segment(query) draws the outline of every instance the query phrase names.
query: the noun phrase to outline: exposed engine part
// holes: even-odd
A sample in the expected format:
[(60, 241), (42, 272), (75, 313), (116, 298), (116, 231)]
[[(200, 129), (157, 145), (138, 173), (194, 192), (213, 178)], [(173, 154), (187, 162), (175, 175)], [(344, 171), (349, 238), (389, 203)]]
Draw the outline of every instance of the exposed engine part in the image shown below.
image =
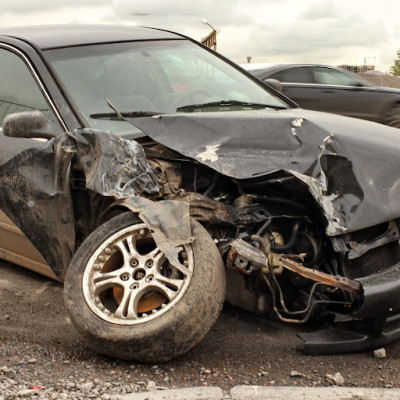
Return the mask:
[[(349, 246), (350, 241), (355, 242), (359, 238), (349, 233), (341, 242), (333, 243), (333, 248), (322, 241), (324, 224), (316, 218), (312, 208), (297, 196), (289, 196), (281, 181), (269, 186), (269, 194), (265, 196), (265, 184), (261, 192), (257, 190), (261, 182), (257, 181), (255, 186), (242, 187), (240, 182), (230, 181), (219, 174), (200, 165), (183, 164), (182, 160), (162, 149), (157, 149), (167, 156), (161, 159), (155, 157), (150, 160), (152, 167), (162, 176), (160, 181), (164, 189), (160, 197), (189, 203), (191, 216), (205, 224), (216, 241), (229, 269), (238, 271), (237, 276), (243, 277), (242, 291), (252, 298), (248, 308), (269, 313), (286, 322), (302, 323), (310, 319), (317, 311), (323, 315), (333, 309), (346, 313), (350, 312), (362, 297), (360, 283), (351, 279), (356, 276), (349, 273), (350, 265), (346, 257), (338, 261), (334, 251), (341, 246), (345, 248), (347, 254), (355, 248)], [(357, 242), (356, 251), (361, 251), (378, 237), (379, 241), (391, 239), (386, 227), (370, 234), (367, 240)], [(349, 262), (358, 262), (361, 258)]]
[(362, 288), (360, 283), (352, 280), (345, 277), (339, 276), (333, 276), (317, 270), (313, 269), (306, 268), (292, 259), (282, 255), (280, 258), (280, 264), (285, 268), (300, 275), (312, 280), (331, 286), (348, 291), (354, 291), (359, 292)]
[[(267, 286), (272, 297), (272, 308), (279, 319), (286, 322), (299, 323), (304, 323), (310, 318), (314, 309), (320, 304), (325, 304), (345, 306), (349, 307), (352, 304), (344, 301), (324, 300), (313, 299), (318, 286), (324, 285), (337, 289), (341, 289), (350, 292), (360, 293), (362, 288), (360, 283), (341, 276), (336, 276), (312, 269), (306, 267), (295, 261), (294, 258), (300, 259), (304, 258), (305, 254), (293, 256), (275, 253), (271, 249), (271, 243), (269, 239), (265, 241), (261, 236), (252, 235), (251, 240), (261, 248), (259, 249), (240, 239), (235, 240), (230, 244), (231, 248), (227, 256), (227, 267), (238, 270), (249, 276), (254, 271), (259, 270), (264, 281)], [(281, 275), (284, 269), (315, 282), (311, 288), (305, 307), (291, 312), (286, 305), (282, 289), (275, 275)], [(277, 298), (279, 298), (279, 302), (282, 312), (278, 309)]]
[(246, 207), (252, 204), (253, 202), (257, 197), (258, 196), (253, 195), (245, 194), (235, 199), (234, 204), (233, 202), (234, 207), (241, 208)]
[[(242, 272), (248, 274), (257, 269), (261, 269), (265, 275), (272, 271), (275, 275), (274, 269), (284, 268), (309, 279), (329, 286), (348, 291), (360, 291), (361, 287), (360, 283), (341, 276), (335, 276), (313, 269), (307, 268), (292, 259), (302, 257), (305, 255), (289, 256), (271, 252), (267, 254), (239, 238), (231, 243), (231, 249), (228, 254), (227, 265), (228, 268), (238, 269)], [(246, 259), (247, 263), (242, 262), (236, 263), (234, 259), (238, 256), (242, 259)], [(238, 264), (245, 265), (245, 267), (238, 267)], [(264, 248), (268, 247), (267, 243)], [(248, 269), (247, 265), (251, 265)]]
[(297, 221), (294, 226), (289, 241), (285, 244), (280, 244), (277, 242), (271, 244), (271, 246), (272, 250), (276, 251), (280, 251), (280, 252), (288, 250), (292, 248), (296, 240), (299, 231), (300, 225), (300, 221)]
[(167, 195), (173, 193), (177, 193), (180, 189), (182, 185), (182, 178), (180, 170), (180, 165), (175, 162), (168, 161), (160, 159), (148, 158), (148, 162), (154, 170), (160, 174), (160, 184), (163, 185), (163, 194)]
[(226, 223), (230, 221), (231, 208), (227, 206), (222, 203), (204, 196), (204, 195), (198, 193), (188, 192), (184, 192), (183, 190), (178, 193), (168, 196), (168, 199), (186, 202), (190, 204), (190, 215), (196, 219), (203, 222), (207, 222), (216, 224), (221, 223), (221, 221)]

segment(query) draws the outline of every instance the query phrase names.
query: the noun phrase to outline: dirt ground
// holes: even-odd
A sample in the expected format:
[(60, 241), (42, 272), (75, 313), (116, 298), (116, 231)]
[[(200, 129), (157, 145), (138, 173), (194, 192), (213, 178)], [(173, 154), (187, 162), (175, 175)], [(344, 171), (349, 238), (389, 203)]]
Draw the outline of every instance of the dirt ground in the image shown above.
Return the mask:
[(267, 320), (231, 307), (226, 306), (214, 327), (202, 342), (184, 356), (164, 364), (152, 365), (122, 361), (98, 355), (87, 348), (68, 318), (63, 302), (62, 285), (51, 280), (6, 262), (0, 262), (0, 374), (15, 369), (19, 378), (33, 384), (39, 382), (44, 386), (66, 384), (74, 385), (73, 381), (85, 382), (92, 377), (100, 381), (131, 382), (135, 385), (147, 384), (171, 388), (214, 385), (227, 389), (240, 384), (263, 385), (326, 386), (334, 384), (328, 376), (340, 373), (346, 386), (379, 387), (400, 387), (400, 341), (386, 347), (387, 358), (375, 358), (372, 351), (355, 354), (328, 356), (306, 356), (294, 349), (301, 342), (295, 335), (301, 328)]

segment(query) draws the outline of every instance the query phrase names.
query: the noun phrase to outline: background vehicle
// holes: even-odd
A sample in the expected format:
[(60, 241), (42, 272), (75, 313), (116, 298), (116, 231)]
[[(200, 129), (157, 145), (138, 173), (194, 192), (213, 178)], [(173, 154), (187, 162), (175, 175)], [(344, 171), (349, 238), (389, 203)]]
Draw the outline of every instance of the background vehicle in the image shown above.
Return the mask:
[(296, 102), (303, 108), (314, 110), (334, 113), (347, 116), (365, 119), (400, 128), (400, 90), (384, 87), (375, 87), (357, 75), (341, 69), (325, 65), (309, 64), (255, 64), (243, 64), (244, 68), (261, 80), (275, 79), (281, 82), (283, 93)]
[(363, 121), (300, 109), (290, 100), (216, 54), (184, 36), (154, 29), (102, 26), (53, 26), (2, 30), (0, 34), (0, 100), (2, 127), (0, 138), (0, 207), (2, 214), (0, 237), (1, 257), (64, 282), (65, 301), (72, 320), (91, 348), (110, 356), (151, 362), (168, 360), (187, 351), (206, 335), (218, 315), (225, 297), (225, 281), (228, 277), (228, 300), (253, 311), (266, 312), (283, 321), (301, 324), (315, 317), (332, 322), (338, 315), (349, 323), (343, 328), (304, 336), (304, 351), (324, 353), (359, 350), (399, 338), (398, 319), (400, 313), (399, 178), (400, 159), (397, 129)]

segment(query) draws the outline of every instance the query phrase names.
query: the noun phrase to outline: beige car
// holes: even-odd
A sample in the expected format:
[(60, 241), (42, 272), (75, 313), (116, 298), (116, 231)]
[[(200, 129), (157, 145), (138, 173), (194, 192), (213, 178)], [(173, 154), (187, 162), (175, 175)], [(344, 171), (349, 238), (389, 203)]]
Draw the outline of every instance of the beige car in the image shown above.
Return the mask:
[(41, 254), (33, 245), (19, 228), (9, 219), (5, 213), (0, 210), (0, 255), (2, 259), (29, 269), (55, 280), (61, 281), (61, 279), (56, 276)]

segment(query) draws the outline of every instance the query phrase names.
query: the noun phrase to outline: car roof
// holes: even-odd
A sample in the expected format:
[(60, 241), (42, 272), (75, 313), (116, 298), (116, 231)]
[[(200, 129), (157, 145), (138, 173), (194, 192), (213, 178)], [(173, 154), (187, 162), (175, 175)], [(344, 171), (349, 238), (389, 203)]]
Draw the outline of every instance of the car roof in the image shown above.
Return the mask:
[(353, 72), (329, 65), (312, 63), (250, 63), (241, 65), (243, 68), (258, 77), (263, 76), (265, 80), (265, 73), (269, 76), (275, 73), (292, 68), (303, 67), (319, 67), (339, 71), (351, 77), (355, 80), (360, 82), (365, 86), (371, 87), (375, 85), (373, 85), (365, 79), (357, 74)]
[(18, 39), (25, 42), (29, 43), (42, 50), (64, 47), (92, 44), (127, 41), (157, 40), (168, 39), (182, 39), (186, 37), (175, 33), (154, 28), (131, 26), (97, 25), (47, 25), (41, 26), (0, 28), (0, 36)]
[(256, 70), (265, 70), (265, 71), (269, 70), (273, 70), (286, 69), (294, 67), (321, 67), (333, 69), (340, 69), (335, 67), (328, 65), (312, 63), (250, 63), (246, 64), (242, 64), (241, 66), (245, 69), (249, 71)]

